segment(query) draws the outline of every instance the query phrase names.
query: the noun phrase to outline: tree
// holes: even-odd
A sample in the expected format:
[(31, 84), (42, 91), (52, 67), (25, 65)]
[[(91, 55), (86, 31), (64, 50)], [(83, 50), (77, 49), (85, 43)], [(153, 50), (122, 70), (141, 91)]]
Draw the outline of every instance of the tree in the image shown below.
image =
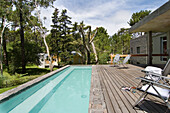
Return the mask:
[[(34, 64), (38, 65), (39, 63), (39, 58), (38, 54), (41, 50), (42, 51), (40, 47), (35, 43), (33, 42), (25, 41), (25, 63), (28, 64), (28, 63), (30, 64)], [(9, 49), (9, 55), (11, 56), (9, 60), (10, 63), (9, 68), (9, 72), (14, 73), (15, 73), (15, 72), (18, 68), (22, 66), (22, 62), (20, 62), (20, 60), (22, 56), (18, 56), (18, 54), (21, 54), (20, 47), (20, 43), (22, 42), (19, 42), (11, 44), (11, 49)], [(34, 49), (35, 48), (37, 49)]]
[(96, 36), (94, 39), (94, 43), (96, 48), (97, 54), (99, 61), (99, 63), (106, 63), (107, 59), (107, 56), (109, 56), (110, 49), (109, 36), (106, 29), (102, 27), (99, 27), (97, 31)]
[(49, 46), (51, 46), (51, 49), (52, 53), (57, 55), (58, 64), (59, 66), (59, 51), (61, 51), (61, 45), (60, 47), (61, 43), (61, 40), (60, 35), (61, 37), (60, 27), (59, 12), (60, 11), (56, 8), (53, 14), (52, 19), (53, 25), (51, 25), (52, 29), (51, 30), (51, 35), (49, 43)]
[(98, 58), (95, 46), (93, 42), (94, 39), (97, 33), (97, 29), (99, 28), (96, 28), (96, 30), (94, 34), (92, 35), (94, 36), (90, 36), (91, 38), (90, 37), (90, 42), (92, 46), (93, 50), (95, 56), (96, 64), (98, 64)]
[(130, 50), (129, 47), (130, 49), (130, 44), (131, 34), (129, 34), (129, 29), (125, 28), (121, 28), (118, 32), (119, 33), (116, 33), (112, 36), (111, 36), (109, 40), (111, 41), (109, 41), (110, 43), (111, 53), (116, 54), (129, 54)]
[(74, 39), (72, 43), (72, 46), (73, 44), (75, 48), (74, 49), (78, 52), (80, 52), (83, 58), (83, 64), (87, 63), (86, 62), (86, 55), (83, 43), (80, 31), (80, 29), (79, 31), (80, 27), (76, 21), (73, 25), (72, 31), (72, 35)]
[(26, 67), (25, 69), (26, 64), (25, 59), (25, 54), (24, 41), (25, 43), (24, 34), (24, 28), (29, 19), (27, 19), (31, 16), (31, 12), (38, 6), (46, 8), (49, 6), (51, 6), (55, 0), (44, 0), (46, 1), (42, 0), (28, 1), (26, 0), (15, 0), (17, 1), (13, 1), (14, 6), (15, 5), (18, 17), (19, 17), (20, 35), (21, 45), (21, 54), (22, 58), (21, 56), (22, 66), (22, 73), (25, 73), (26, 71)]
[(7, 26), (6, 25), (6, 21), (11, 19), (8, 18), (10, 18), (10, 14), (12, 11), (12, 5), (11, 1), (7, 0), (5, 1), (1, 1), (0, 13), (0, 17), (2, 21), (1, 22), (1, 26), (0, 30), (1, 28), (1, 34), (0, 32), (1, 36), (0, 34), (1, 38), (0, 49), (1, 53), (0, 60), (1, 64), (0, 62), (1, 68), (1, 76), (3, 76), (3, 66), (2, 61), (3, 63), (2, 47), (3, 45), (5, 62), (6, 66), (8, 66), (7, 54), (6, 47), (6, 39), (4, 39), (5, 34), (4, 33)]
[[(90, 33), (91, 33), (91, 26), (84, 27), (84, 25), (83, 22), (80, 23), (80, 28), (79, 28), (79, 31), (80, 31), (82, 38), (83, 41), (83, 45), (86, 52), (87, 52), (87, 61), (86, 60), (87, 64), (90, 64), (90, 48), (89, 48), (89, 43), (90, 43)], [(85, 31), (86, 29), (89, 29), (88, 33), (87, 33), (87, 39), (86, 39), (86, 34), (85, 34)], [(87, 40), (87, 41), (86, 41)]]
[(126, 22), (131, 26), (132, 26), (136, 23), (143, 19), (144, 17), (148, 16), (151, 12), (151, 10), (142, 10), (139, 12), (133, 13), (130, 20), (128, 21), (130, 22)]
[(71, 51), (72, 51), (71, 47), (71, 43), (70, 43), (72, 40), (70, 32), (71, 32), (70, 29), (72, 28), (68, 27), (71, 25), (71, 16), (70, 18), (67, 14), (67, 10), (65, 8), (64, 11), (63, 9), (59, 18), (60, 33), (61, 49), (61, 54), (60, 56), (62, 61), (66, 63), (68, 61), (66, 60), (70, 58)]
[(129, 33), (129, 29), (127, 28), (122, 28), (118, 31), (118, 35), (120, 38), (122, 47), (121, 48), (122, 51), (120, 52), (123, 54), (129, 54), (130, 52), (130, 48), (129, 50), (130, 46), (130, 42), (131, 36)]

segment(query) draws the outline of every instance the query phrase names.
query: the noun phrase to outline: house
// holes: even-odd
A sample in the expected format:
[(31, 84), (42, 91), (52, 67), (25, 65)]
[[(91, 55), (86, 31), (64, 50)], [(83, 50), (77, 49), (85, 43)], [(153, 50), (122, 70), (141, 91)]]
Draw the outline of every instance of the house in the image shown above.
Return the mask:
[[(49, 66), (50, 61), (49, 63), (50, 58), (49, 60), (48, 55), (48, 54), (43, 53), (39, 53), (39, 59), (40, 63), (39, 67), (42, 68), (46, 68), (44, 67)], [(52, 65), (54, 66), (58, 66), (58, 61), (57, 56), (53, 55), (52, 58)], [(60, 59), (59, 58), (59, 60), (60, 60)]]
[(132, 26), (129, 31), (131, 32), (129, 33), (145, 32), (145, 34), (136, 38), (132, 39), (130, 42), (130, 47), (132, 56), (131, 61), (132, 63), (137, 64), (146, 64), (150, 65), (155, 64), (165, 64), (166, 62), (170, 57), (170, 1), (169, 1), (166, 3), (146, 17), (139, 22)]
[(83, 61), (81, 60), (83, 60), (82, 55), (78, 52), (74, 51), (70, 52), (73, 54), (72, 63), (75, 64), (82, 64)]

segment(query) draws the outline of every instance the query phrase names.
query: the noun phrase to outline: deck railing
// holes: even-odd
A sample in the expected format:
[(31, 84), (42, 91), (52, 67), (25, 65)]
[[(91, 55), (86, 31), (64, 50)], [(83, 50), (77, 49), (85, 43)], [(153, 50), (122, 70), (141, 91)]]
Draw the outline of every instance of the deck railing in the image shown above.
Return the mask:
[[(141, 57), (148, 56), (148, 54), (131, 54), (131, 57)], [(168, 54), (152, 54), (152, 56), (168, 56)], [(116, 54), (112, 54), (110, 55), (111, 59), (111, 64), (113, 64), (113, 56), (114, 58)], [(120, 53), (120, 57), (125, 57), (129, 54), (125, 54), (121, 55)]]

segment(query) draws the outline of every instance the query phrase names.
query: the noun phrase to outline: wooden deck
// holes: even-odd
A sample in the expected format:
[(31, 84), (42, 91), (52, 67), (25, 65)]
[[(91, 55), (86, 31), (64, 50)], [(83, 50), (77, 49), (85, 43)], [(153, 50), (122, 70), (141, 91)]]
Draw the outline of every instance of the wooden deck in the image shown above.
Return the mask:
[[(147, 113), (145, 112), (154, 113), (164, 113), (167, 109), (167, 108), (159, 98), (152, 96), (148, 95), (146, 99), (139, 104), (139, 106), (134, 109), (133, 108), (132, 106), (139, 97), (142, 92), (137, 91), (134, 93), (131, 91), (127, 91), (121, 90), (121, 87), (124, 86), (128, 86), (132, 87), (132, 86), (136, 87), (139, 82), (140, 81), (134, 78), (141, 76), (142, 76), (145, 74), (141, 72), (141, 69), (143, 68), (128, 64), (128, 68), (119, 67), (115, 67), (107, 65), (99, 65), (93, 66), (93, 69), (91, 70), (95, 70), (95, 75), (99, 77), (100, 84), (101, 86), (101, 91), (103, 95), (103, 100), (105, 103), (104, 107), (102, 107), (104, 110), (97, 111), (93, 110), (93, 113)], [(93, 80), (92, 82), (92, 86), (93, 88), (95, 83)], [(93, 72), (92, 77), (94, 74)]]

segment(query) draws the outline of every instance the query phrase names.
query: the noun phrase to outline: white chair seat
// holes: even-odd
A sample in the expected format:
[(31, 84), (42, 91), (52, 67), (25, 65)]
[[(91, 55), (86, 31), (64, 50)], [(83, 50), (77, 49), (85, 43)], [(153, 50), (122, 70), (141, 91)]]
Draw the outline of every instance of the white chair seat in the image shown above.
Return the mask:
[[(165, 89), (160, 87), (154, 86), (154, 88), (158, 91), (161, 96), (162, 97), (166, 99), (168, 99), (170, 95), (170, 90), (169, 89)], [(147, 90), (147, 94), (148, 93), (155, 95), (159, 97), (158, 93), (154, 90), (152, 86)], [(147, 85), (142, 86), (141, 90), (144, 91), (146, 90), (149, 85), (145, 84)]]

